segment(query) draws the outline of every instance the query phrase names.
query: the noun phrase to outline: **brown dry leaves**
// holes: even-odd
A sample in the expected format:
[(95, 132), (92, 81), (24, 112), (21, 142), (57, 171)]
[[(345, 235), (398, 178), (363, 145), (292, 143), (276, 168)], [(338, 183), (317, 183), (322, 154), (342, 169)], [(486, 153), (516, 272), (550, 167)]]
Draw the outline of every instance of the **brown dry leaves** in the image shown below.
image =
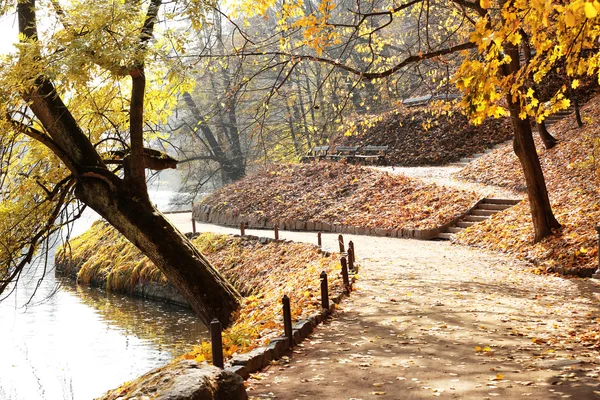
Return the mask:
[[(600, 112), (600, 98), (596, 97), (581, 110), (586, 123), (582, 129), (577, 128), (574, 115), (552, 126), (552, 132), (560, 142), (554, 149), (546, 150), (537, 142), (538, 152), (545, 176), (549, 194), (555, 215), (564, 228), (555, 235), (533, 245), (533, 232), (528, 201), (497, 215), (489, 221), (472, 227), (456, 238), (459, 243), (479, 246), (511, 253), (536, 265), (539, 272), (556, 272), (587, 276), (597, 268), (597, 234), (593, 228), (600, 220), (600, 207), (598, 186), (600, 180), (596, 163), (600, 141), (600, 130), (594, 122), (594, 116)], [(519, 164), (511, 146), (507, 146), (477, 160), (461, 171), (459, 178), (523, 190), (524, 186), (523, 176)]]
[(479, 126), (474, 126), (469, 123), (466, 117), (456, 110), (450, 115), (436, 115), (421, 107), (407, 108), (366, 119), (357, 124), (356, 131), (352, 136), (339, 135), (332, 140), (332, 145), (389, 145), (387, 160), (390, 165), (412, 166), (421, 165), (440, 165), (459, 160), (460, 158), (481, 152), (495, 144), (503, 142), (513, 137), (508, 119), (489, 119)]
[(462, 213), (478, 199), (475, 193), (459, 191), (421, 182), (401, 175), (391, 175), (370, 169), (343, 163), (317, 162), (308, 164), (271, 166), (241, 181), (223, 188), (206, 198), (203, 203), (222, 213), (231, 212), (244, 218), (262, 218), (275, 222), (292, 219), (374, 228), (394, 229), (401, 228), (432, 228), (444, 224)]

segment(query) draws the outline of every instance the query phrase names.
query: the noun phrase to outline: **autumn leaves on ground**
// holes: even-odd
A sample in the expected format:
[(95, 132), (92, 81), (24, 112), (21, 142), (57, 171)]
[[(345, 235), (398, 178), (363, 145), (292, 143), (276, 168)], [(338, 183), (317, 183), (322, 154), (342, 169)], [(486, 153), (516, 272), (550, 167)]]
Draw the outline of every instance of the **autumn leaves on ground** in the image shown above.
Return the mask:
[[(288, 219), (387, 229), (438, 227), (458, 217), (481, 198), (479, 194), (426, 183), (417, 179), (378, 171), (376, 167), (358, 166), (342, 162), (321, 161), (305, 164), (270, 165), (242, 180), (218, 190), (202, 202), (218, 212), (233, 213), (247, 219), (257, 218), (276, 223)], [(570, 117), (554, 125), (551, 130), (559, 144), (549, 151), (538, 147), (554, 211), (563, 228), (554, 235), (534, 245), (528, 201), (497, 214), (488, 221), (474, 225), (453, 239), (456, 243), (508, 253), (528, 263), (530, 276), (546, 273), (587, 276), (596, 269), (598, 256), (594, 226), (600, 219), (597, 167), (595, 159), (600, 137), (593, 122), (600, 109), (600, 98), (594, 98), (582, 109), (586, 125), (577, 129), (574, 119)], [(292, 310), (295, 321), (320, 306), (316, 295), (320, 270), (328, 271), (333, 291), (341, 290), (337, 257), (325, 257), (312, 246), (279, 242), (264, 244), (238, 237), (204, 234), (193, 242), (245, 297), (235, 324), (225, 332), (224, 344), (226, 356), (247, 351), (261, 345), (282, 332), (281, 317), (277, 315), (281, 296), (287, 293), (299, 294)], [(421, 127), (426, 121), (422, 111), (416, 110), (411, 117), (390, 115), (361, 127), (368, 132), (355, 137), (335, 139), (347, 144), (361, 144), (370, 137), (375, 141), (368, 144), (391, 144), (390, 161), (402, 165), (414, 151), (424, 155), (422, 146), (427, 146), (427, 157), (413, 160), (413, 164), (433, 164), (455, 160), (449, 156), (452, 145), (459, 145), (466, 156), (507, 139), (504, 121), (484, 129), (483, 139), (469, 144), (470, 130), (448, 129), (446, 116), (437, 121), (403, 148), (398, 146), (416, 118)], [(162, 275), (136, 250), (104, 223), (100, 223), (84, 236), (71, 242), (70, 250), (71, 262), (83, 265), (78, 277), (83, 283), (102, 278), (108, 288), (127, 291), (140, 279), (164, 282)], [(522, 192), (525, 199), (523, 178), (511, 145), (507, 144), (473, 162), (456, 175), (457, 179), (504, 187)], [(564, 322), (564, 328), (547, 331), (541, 343), (585, 344), (592, 347), (600, 346), (600, 336), (590, 324), (597, 315), (589, 312), (583, 320)], [(210, 359), (210, 345), (203, 343), (181, 357), (202, 361)], [(519, 285), (526, 280), (522, 268), (503, 268), (503, 279)], [(562, 278), (554, 281), (557, 294), (561, 286), (570, 284)], [(489, 347), (477, 344), (480, 353), (485, 353)], [(543, 287), (543, 281), (536, 280), (534, 284)], [(496, 375), (492, 382), (504, 381)], [(95, 253), (100, 244), (104, 252)], [(429, 246), (443, 246), (432, 242)]]
[[(562, 227), (560, 231), (536, 244), (532, 243), (533, 231), (529, 210), (529, 203), (525, 201), (483, 223), (474, 225), (457, 237), (458, 243), (506, 252), (532, 263), (538, 272), (554, 272), (571, 275), (590, 276), (598, 265), (597, 233), (594, 228), (600, 221), (600, 179), (597, 159), (600, 149), (600, 131), (595, 118), (600, 112), (600, 98), (596, 97), (582, 108), (585, 123), (582, 128), (578, 128), (574, 117), (566, 118), (552, 127), (552, 132), (559, 141), (556, 147), (546, 151), (538, 141), (537, 146), (544, 173), (553, 210)], [(516, 189), (524, 191), (524, 178), (510, 144), (485, 156), (473, 162), (458, 174), (458, 178)]]

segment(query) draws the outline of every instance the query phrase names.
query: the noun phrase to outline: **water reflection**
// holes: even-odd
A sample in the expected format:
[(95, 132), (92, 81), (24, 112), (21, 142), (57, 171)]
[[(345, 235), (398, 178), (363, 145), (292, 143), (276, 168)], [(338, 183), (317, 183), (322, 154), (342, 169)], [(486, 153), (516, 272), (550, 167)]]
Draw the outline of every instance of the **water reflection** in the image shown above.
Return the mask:
[[(206, 330), (191, 312), (169, 305), (105, 293), (95, 288), (78, 287), (71, 282), (53, 278), (53, 271), (44, 272), (40, 263), (32, 266), (11, 296), (0, 303), (0, 399), (5, 400), (56, 399), (91, 399), (118, 385), (170, 360), (174, 356), (180, 354), (206, 336)], [(44, 277), (36, 291), (39, 279)]]

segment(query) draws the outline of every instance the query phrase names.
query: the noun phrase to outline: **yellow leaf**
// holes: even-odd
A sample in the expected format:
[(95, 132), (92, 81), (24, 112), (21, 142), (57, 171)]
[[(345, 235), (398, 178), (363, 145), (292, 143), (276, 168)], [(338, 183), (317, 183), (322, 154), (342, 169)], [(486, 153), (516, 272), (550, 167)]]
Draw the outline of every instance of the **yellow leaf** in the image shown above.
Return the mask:
[(586, 2), (584, 8), (585, 14), (587, 18), (595, 18), (598, 14), (598, 12), (594, 6), (591, 2)]
[(572, 27), (576, 25), (577, 23), (576, 15), (575, 14), (571, 9), (567, 9), (566, 11), (565, 18), (565, 22), (567, 26), (568, 27)]
[(485, 9), (490, 8), (491, 4), (491, 1), (489, 0), (480, 0), (480, 6)]
[(587, 253), (587, 249), (583, 247), (581, 247), (579, 251), (581, 254), (585, 254)]
[(574, 79), (571, 84), (571, 86), (573, 89), (577, 89), (575, 88), (579, 87), (579, 81), (578, 79)]
[(504, 379), (504, 375), (500, 373), (499, 373), (497, 374), (496, 375), (495, 380), (500, 380)]
[(206, 360), (205, 356), (203, 354), (199, 354), (195, 357), (195, 361), (198, 362), (202, 362)]

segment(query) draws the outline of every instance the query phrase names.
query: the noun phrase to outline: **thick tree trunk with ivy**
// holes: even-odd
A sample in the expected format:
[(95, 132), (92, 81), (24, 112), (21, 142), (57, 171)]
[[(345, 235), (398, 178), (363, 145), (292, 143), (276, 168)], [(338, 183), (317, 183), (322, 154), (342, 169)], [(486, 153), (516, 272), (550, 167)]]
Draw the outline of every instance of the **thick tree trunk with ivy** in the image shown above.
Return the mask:
[[(554, 216), (550, 203), (543, 173), (537, 153), (529, 120), (518, 117), (521, 111), (519, 103), (513, 101), (512, 97), (509, 93), (506, 97), (514, 133), (513, 148), (520, 162), (526, 182), (527, 191), (534, 228), (534, 238), (536, 242), (552, 234), (552, 229), (557, 229), (561, 226)], [(507, 55), (511, 57), (511, 64), (503, 66), (503, 75), (508, 76), (515, 74), (519, 71), (519, 55), (518, 48), (508, 42), (504, 48)]]
[[(43, 75), (36, 77), (34, 85), (24, 90), (22, 96), (44, 130), (39, 130), (34, 126), (13, 120), (23, 133), (43, 144), (62, 160), (74, 179), (76, 197), (96, 211), (136, 246), (164, 273), (167, 278), (181, 293), (204, 322), (208, 324), (213, 318), (217, 318), (226, 326), (230, 323), (233, 312), (238, 308), (240, 296), (234, 287), (228, 283), (175, 227), (152, 205), (147, 192), (145, 172), (146, 168), (160, 169), (172, 167), (174, 161), (165, 155), (158, 156), (144, 148), (144, 102), (146, 82), (143, 59), (123, 67), (125, 79), (128, 75), (132, 81), (129, 114), (129, 144), (121, 161), (124, 172), (122, 177), (109, 169), (91, 141), (61, 98), (53, 83)], [(19, 29), (23, 39), (35, 42), (38, 38), (36, 25), (35, 0), (25, 0), (18, 3)], [(140, 53), (151, 37), (161, 0), (152, 0), (149, 4), (145, 22), (139, 36)], [(34, 53), (30, 58), (41, 59), (39, 53)]]

